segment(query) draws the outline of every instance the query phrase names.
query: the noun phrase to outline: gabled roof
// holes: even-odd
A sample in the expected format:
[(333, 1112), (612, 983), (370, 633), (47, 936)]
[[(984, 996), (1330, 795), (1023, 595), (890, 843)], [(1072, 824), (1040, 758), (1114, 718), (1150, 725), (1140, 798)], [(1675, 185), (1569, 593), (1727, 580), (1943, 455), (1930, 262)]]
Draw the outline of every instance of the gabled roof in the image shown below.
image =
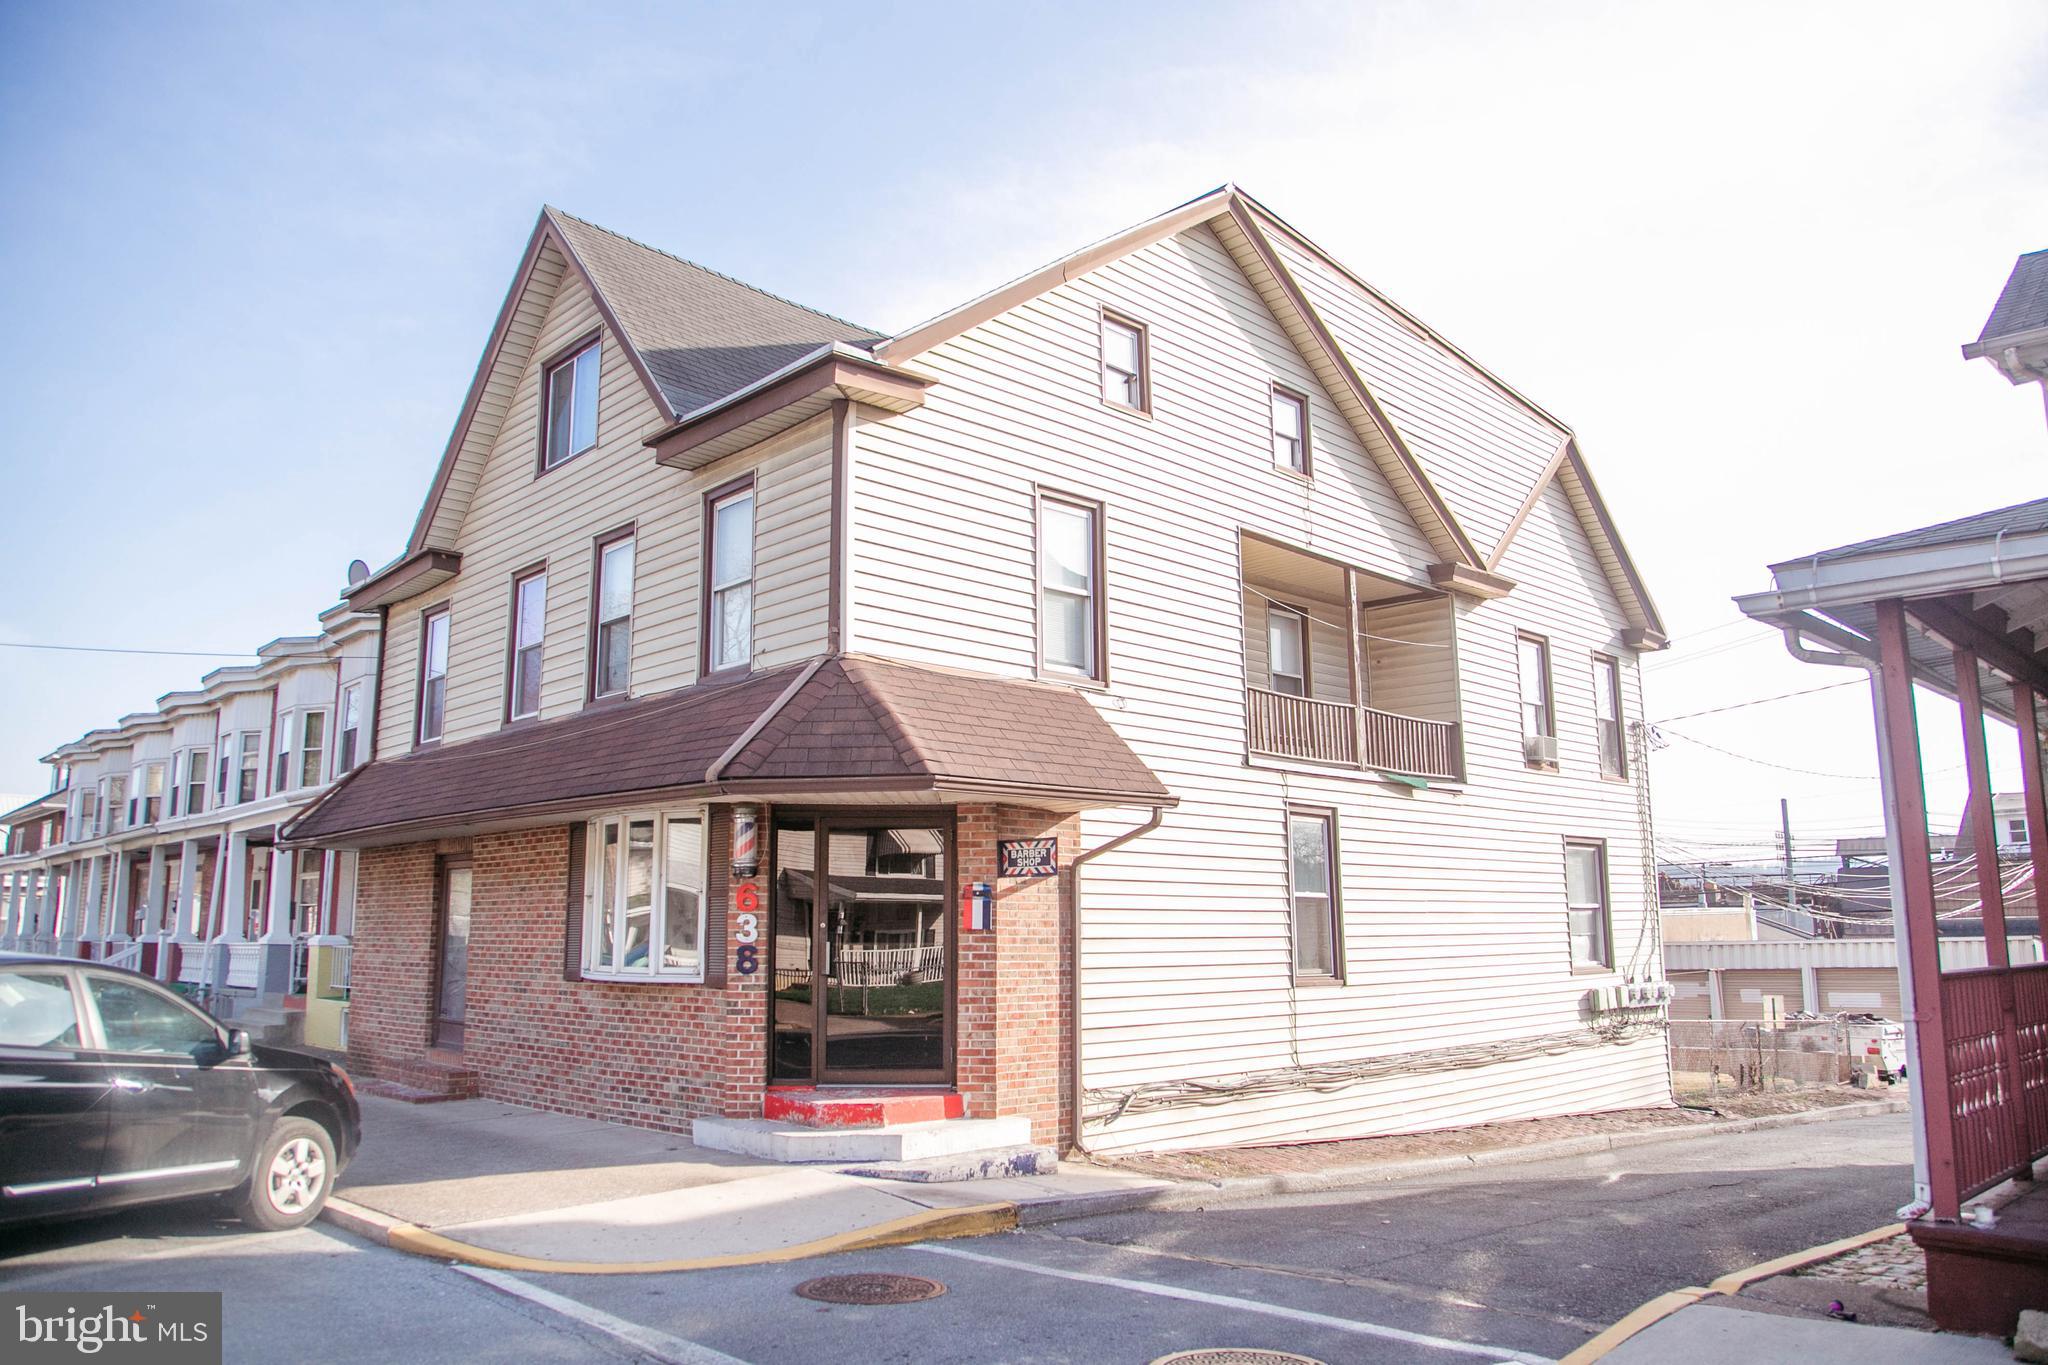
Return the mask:
[(2048, 248), (2024, 254), (2019, 257), (1976, 342), (1964, 347), (1965, 358), (1974, 358), (1987, 354), (1998, 341), (2048, 329)]
[(1527, 518), (1554, 482), (1562, 487), (1582, 528), (1586, 531), (1609, 585), (1630, 623), (1630, 644), (1639, 648), (1662, 649), (1669, 640), (1658, 612), (1620, 538), (1609, 511), (1572, 436), (1567, 436), (1507, 527), (1485, 567), (1495, 572)]
[(565, 277), (579, 277), (665, 420), (671, 422), (765, 378), (810, 352), (837, 342), (866, 347), (882, 334), (802, 306), (544, 206), (502, 307), (401, 562), (432, 548), (447, 548), (449, 518), (458, 523), (483, 462), (487, 458), (520, 377), (531, 362), (540, 323)]

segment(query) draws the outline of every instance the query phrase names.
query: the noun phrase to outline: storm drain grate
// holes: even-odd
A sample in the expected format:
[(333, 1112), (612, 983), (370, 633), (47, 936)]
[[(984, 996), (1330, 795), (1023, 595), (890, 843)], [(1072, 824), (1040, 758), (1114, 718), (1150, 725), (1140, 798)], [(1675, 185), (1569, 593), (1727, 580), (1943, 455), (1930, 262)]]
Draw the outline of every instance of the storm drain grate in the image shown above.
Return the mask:
[(862, 1273), (837, 1275), (815, 1278), (796, 1285), (794, 1293), (807, 1299), (834, 1304), (871, 1306), (910, 1303), (933, 1298), (946, 1293), (946, 1287), (938, 1281), (910, 1275), (885, 1273)]
[(1287, 1352), (1255, 1348), (1205, 1348), (1174, 1353), (1157, 1359), (1150, 1365), (1324, 1365), (1313, 1358)]

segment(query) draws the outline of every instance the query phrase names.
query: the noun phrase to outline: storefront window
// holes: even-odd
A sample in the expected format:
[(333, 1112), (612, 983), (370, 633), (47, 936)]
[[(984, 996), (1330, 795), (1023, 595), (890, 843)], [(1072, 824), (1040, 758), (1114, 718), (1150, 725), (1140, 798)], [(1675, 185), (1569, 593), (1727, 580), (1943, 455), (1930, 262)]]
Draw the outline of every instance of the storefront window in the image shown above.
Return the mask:
[[(586, 883), (596, 889), (586, 917), (585, 974), (619, 980), (654, 979), (703, 979), (704, 825), (701, 812), (612, 816), (593, 822), (592, 855), (596, 865)], [(656, 914), (656, 890), (661, 891), (661, 912)]]

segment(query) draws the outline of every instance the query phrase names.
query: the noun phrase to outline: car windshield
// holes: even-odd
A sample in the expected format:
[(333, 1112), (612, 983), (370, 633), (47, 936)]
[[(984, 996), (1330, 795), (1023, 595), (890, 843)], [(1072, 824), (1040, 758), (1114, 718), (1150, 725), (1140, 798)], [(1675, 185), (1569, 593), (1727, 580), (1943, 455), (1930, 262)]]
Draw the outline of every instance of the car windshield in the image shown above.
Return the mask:
[(220, 1049), (220, 1034), (212, 1022), (184, 1004), (145, 985), (113, 977), (90, 975), (87, 980), (107, 1049), (113, 1051), (193, 1056)]

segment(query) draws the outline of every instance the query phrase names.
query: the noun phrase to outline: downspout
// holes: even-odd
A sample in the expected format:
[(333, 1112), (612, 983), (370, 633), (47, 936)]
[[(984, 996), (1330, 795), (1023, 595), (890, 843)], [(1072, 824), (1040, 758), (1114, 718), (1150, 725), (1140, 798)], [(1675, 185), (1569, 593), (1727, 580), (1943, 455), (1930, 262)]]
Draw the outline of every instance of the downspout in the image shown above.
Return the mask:
[(1070, 1015), (1072, 1030), (1070, 1053), (1070, 1101), (1073, 1118), (1073, 1147), (1084, 1155), (1089, 1154), (1084, 1135), (1083, 1035), (1081, 873), (1086, 863), (1158, 829), (1164, 821), (1165, 806), (1154, 805), (1146, 823), (1122, 833), (1093, 848), (1078, 852), (1070, 861), (1068, 871), (1068, 913), (1072, 960), (1070, 994)]
[[(1910, 956), (1905, 950), (1907, 930), (1904, 883), (1901, 856), (1900, 817), (1894, 788), (1881, 673), (1876, 662), (1853, 654), (1815, 649), (1803, 643), (1798, 623), (1781, 623), (1786, 649), (1796, 659), (1813, 664), (1860, 669), (1868, 674), (1876, 732), (1880, 785), (1883, 798), (1889, 889), (1902, 1011), (1910, 1022), (1917, 1014)], [(1896, 1212), (1902, 1220), (1924, 1216), (1931, 1207), (1925, 1106), (1916, 1027), (1906, 1028), (1909, 1106), (1920, 1121), (1911, 1125), (1913, 1141), (1913, 1189), (1911, 1201)]]

